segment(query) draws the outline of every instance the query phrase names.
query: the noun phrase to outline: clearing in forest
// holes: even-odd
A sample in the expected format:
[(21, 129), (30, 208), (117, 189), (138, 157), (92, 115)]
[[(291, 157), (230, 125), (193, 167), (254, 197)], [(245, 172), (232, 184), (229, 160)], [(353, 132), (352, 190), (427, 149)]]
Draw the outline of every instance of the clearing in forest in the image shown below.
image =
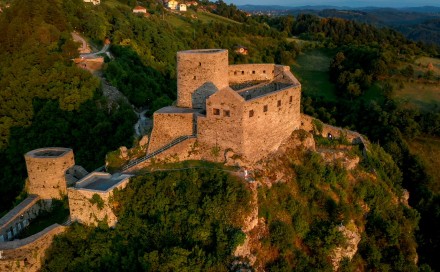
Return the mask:
[(314, 49), (300, 54), (297, 58), (295, 64), (291, 67), (294, 75), (298, 78), (302, 85), (302, 89), (305, 94), (312, 97), (322, 97), (328, 101), (336, 101), (337, 97), (335, 94), (335, 85), (330, 81), (329, 72), (329, 66), (332, 59), (332, 54), (322, 49)]

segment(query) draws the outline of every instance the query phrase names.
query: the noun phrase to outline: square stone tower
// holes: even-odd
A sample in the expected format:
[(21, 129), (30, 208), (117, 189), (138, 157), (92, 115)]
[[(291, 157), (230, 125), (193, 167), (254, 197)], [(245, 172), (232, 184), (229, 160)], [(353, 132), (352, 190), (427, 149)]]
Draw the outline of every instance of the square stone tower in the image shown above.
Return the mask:
[(185, 108), (204, 109), (206, 108), (206, 99), (218, 90), (225, 88), (229, 85), (228, 74), (228, 51), (223, 49), (204, 49), (202, 50), (195, 50), (181, 51), (177, 53), (177, 87), (178, 91), (177, 106)]

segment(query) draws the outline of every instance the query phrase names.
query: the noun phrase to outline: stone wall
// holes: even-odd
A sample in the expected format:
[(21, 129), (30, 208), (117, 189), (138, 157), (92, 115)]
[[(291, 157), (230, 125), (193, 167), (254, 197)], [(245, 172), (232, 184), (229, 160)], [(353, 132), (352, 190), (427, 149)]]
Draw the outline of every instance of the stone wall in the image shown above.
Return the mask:
[(276, 150), (282, 142), (290, 136), (292, 132), (300, 127), (300, 104), (301, 90), (299, 85), (295, 87), (289, 87), (259, 98), (249, 100), (245, 105), (243, 117), (244, 121), (243, 135), (244, 143), (243, 154), (245, 158), (251, 161), (260, 159), (271, 152)]
[(0, 243), (5, 241), (9, 241), (15, 238), (24, 228), (28, 226), (31, 220), (37, 217), (41, 210), (46, 210), (50, 207), (50, 203), (43, 201), (41, 201), (39, 197), (35, 195), (30, 195), (24, 200), (10, 211), (4, 216), (0, 220)]
[(177, 106), (187, 108), (196, 108), (205, 109), (205, 99), (218, 90), (228, 86), (228, 51), (221, 49), (208, 49), (206, 50), (199, 50), (181, 51), (177, 53), (177, 87), (178, 91)]
[(301, 113), (301, 128), (309, 132), (314, 133), (319, 133), (315, 127), (313, 123), (315, 122), (320, 122), (322, 123), (322, 130), (321, 137), (327, 137), (329, 133), (334, 137), (338, 138), (342, 136), (346, 137), (348, 141), (354, 144), (362, 143), (366, 144), (366, 143), (361, 134), (357, 132), (329, 125), (322, 122), (317, 119), (307, 115)]
[(182, 136), (193, 135), (195, 134), (195, 119), (194, 121), (195, 115), (193, 112), (183, 113), (166, 113), (160, 110), (155, 113), (153, 118), (154, 122), (151, 138), (147, 152), (151, 153), (171, 142), (173, 140), (177, 138)]
[(225, 88), (210, 97), (207, 101), (206, 117), (198, 117), (198, 128), (197, 137), (199, 142), (213, 148), (217, 147), (224, 150), (230, 148), (237, 152), (241, 152), (244, 143), (243, 134), (243, 111), (244, 99), (236, 92), (229, 88)]
[(239, 65), (230, 65), (228, 70), (229, 80), (229, 84), (234, 84), (252, 81), (266, 81), (273, 80), (275, 76), (279, 70), (279, 66), (272, 64), (241, 64)]
[(146, 167), (151, 165), (154, 162), (175, 162), (189, 160), (200, 160), (204, 158), (196, 138), (190, 138), (176, 145), (157, 155), (153, 158), (139, 164), (127, 170), (125, 173), (133, 173)]
[(48, 227), (42, 231), (36, 234), (21, 240), (16, 240), (4, 243), (0, 243), (0, 271), (23, 271), (30, 272), (39, 271), (46, 251), (53, 241), (54, 236), (65, 231), (66, 227), (56, 224)]
[[(115, 226), (118, 220), (112, 209), (113, 205), (114, 204), (110, 201), (113, 194), (113, 190), (107, 192), (87, 189), (79, 189), (71, 187), (68, 190), (68, 195), (70, 214), (72, 221), (77, 221), (83, 224), (97, 226), (99, 221), (107, 220), (107, 222), (110, 227)], [(97, 203), (90, 202), (91, 201), (95, 193), (100, 197), (103, 202), (103, 206), (99, 207)], [(119, 184), (115, 188), (121, 189), (125, 188), (129, 181), (127, 178), (125, 181)]]
[(66, 186), (65, 173), (67, 170), (75, 165), (73, 150), (66, 148), (58, 148), (54, 147), (52, 148), (44, 148), (31, 151), (25, 154), (25, 158), (29, 180), (28, 193), (31, 194), (35, 194), (39, 196), (43, 199), (49, 199), (56, 198), (60, 199), (62, 194), (66, 195)]

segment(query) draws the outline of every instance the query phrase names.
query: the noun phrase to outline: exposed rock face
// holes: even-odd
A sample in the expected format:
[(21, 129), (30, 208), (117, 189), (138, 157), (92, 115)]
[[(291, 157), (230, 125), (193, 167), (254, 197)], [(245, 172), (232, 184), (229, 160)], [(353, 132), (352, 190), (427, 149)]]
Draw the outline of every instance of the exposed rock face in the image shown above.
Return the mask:
[(126, 147), (124, 146), (123, 146), (119, 148), (120, 152), (120, 157), (123, 159), (127, 159), (128, 157), (128, 151)]
[(355, 168), (356, 168), (360, 161), (360, 158), (356, 156), (357, 157), (352, 157), (348, 156), (346, 152), (342, 151), (343, 150), (339, 151), (332, 149), (323, 149), (319, 150), (320, 154), (327, 163), (337, 162), (338, 161), (342, 163), (343, 167), (349, 171), (354, 169)]
[(409, 206), (409, 201), (410, 195), (409, 191), (405, 189), (404, 191), (403, 189), (402, 197), (401, 195), (400, 202), (403, 204), (407, 206)]
[(346, 241), (345, 245), (335, 248), (331, 257), (334, 270), (335, 271), (339, 270), (340, 261), (344, 258), (348, 258), (350, 261), (356, 253), (358, 249), (358, 245), (361, 239), (359, 231), (352, 220), (347, 226), (339, 226), (338, 229), (345, 237)]
[(144, 135), (140, 140), (139, 142), (139, 146), (144, 147), (146, 147), (148, 143), (149, 139), (148, 135)]
[(249, 216), (245, 220), (242, 231), (246, 234), (246, 239), (243, 245), (238, 246), (234, 252), (234, 256), (244, 258), (249, 260), (249, 264), (252, 265), (254, 264), (257, 258), (251, 251), (251, 241), (250, 232), (256, 228), (259, 222), (258, 213), (258, 195), (256, 183), (251, 185), (252, 197), (252, 210)]

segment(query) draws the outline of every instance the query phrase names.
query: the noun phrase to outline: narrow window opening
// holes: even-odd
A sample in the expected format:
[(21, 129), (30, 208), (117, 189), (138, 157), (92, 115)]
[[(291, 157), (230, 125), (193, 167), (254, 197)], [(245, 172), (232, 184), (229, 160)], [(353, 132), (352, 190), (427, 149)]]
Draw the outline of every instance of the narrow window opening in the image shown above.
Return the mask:
[(237, 71), (234, 71), (234, 75), (237, 75)]
[(249, 113), (249, 117), (253, 117), (254, 115), (254, 110), (250, 110)]
[(279, 107), (281, 107), (281, 100), (278, 100), (277, 105)]
[(220, 115), (220, 109), (218, 109), (214, 108), (213, 111), (213, 115)]
[(263, 74), (266, 74), (266, 70), (263, 70)]
[(202, 64), (203, 63), (199, 62), (199, 66), (202, 66)]
[(252, 70), (252, 74), (255, 74), (257, 72), (253, 71)]
[(246, 72), (242, 71), (242, 75), (246, 74), (244, 73)]
[(289, 101), (289, 103), (292, 103), (293, 101), (293, 96), (290, 96)]
[(230, 117), (230, 110), (224, 110), (224, 112), (223, 112), (225, 117)]
[(193, 79), (196, 80), (197, 78), (195, 75)]
[(263, 112), (267, 112), (268, 110), (268, 105), (264, 105), (263, 110)]

